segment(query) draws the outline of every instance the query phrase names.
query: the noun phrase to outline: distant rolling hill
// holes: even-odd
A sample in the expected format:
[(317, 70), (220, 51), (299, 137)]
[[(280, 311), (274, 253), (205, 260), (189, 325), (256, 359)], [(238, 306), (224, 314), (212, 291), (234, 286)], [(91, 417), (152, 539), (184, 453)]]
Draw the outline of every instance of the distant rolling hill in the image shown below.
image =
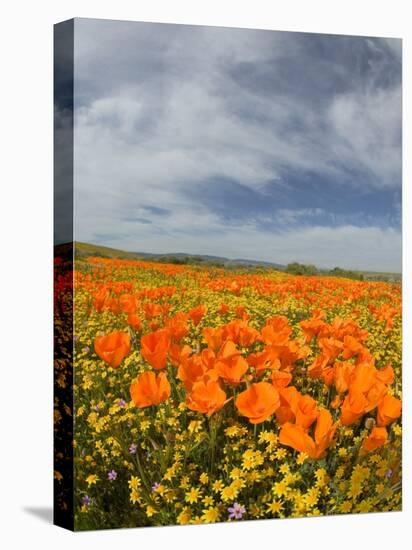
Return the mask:
[[(227, 268), (268, 268), (285, 271), (287, 266), (282, 264), (271, 262), (250, 260), (246, 259), (231, 259), (224, 257), (211, 255), (189, 254), (179, 252), (175, 253), (159, 254), (140, 252), (134, 252), (126, 251), (104, 246), (80, 242), (75, 242), (75, 255), (76, 259), (81, 259), (90, 256), (96, 256), (106, 258), (113, 258), (135, 260), (141, 260), (190, 265), (198, 265), (219, 266)], [(352, 272), (361, 276), (366, 280), (375, 281), (401, 282), (402, 278), (401, 273), (378, 272), (357, 270)], [(334, 276), (333, 270), (318, 269), (316, 274), (320, 276)], [(344, 277), (349, 276), (342, 272), (339, 276)], [(57, 248), (64, 247), (68, 245), (61, 245)]]
[(266, 267), (276, 269), (285, 269), (284, 265), (276, 263), (243, 259), (231, 259), (224, 257), (208, 255), (177, 253), (158, 254), (141, 252), (133, 252), (125, 251), (109, 247), (86, 243), (75, 242), (75, 256), (79, 259), (91, 256), (98, 256), (106, 258), (111, 258), (143, 260), (189, 264), (203, 264), (239, 267)]

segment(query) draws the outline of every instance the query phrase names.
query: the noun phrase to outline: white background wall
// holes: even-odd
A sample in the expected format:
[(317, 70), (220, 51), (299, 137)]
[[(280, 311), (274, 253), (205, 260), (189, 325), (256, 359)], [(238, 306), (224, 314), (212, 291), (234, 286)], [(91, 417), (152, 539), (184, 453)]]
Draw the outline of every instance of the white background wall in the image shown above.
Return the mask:
[[(412, 29), (407, 0), (342, 0), (338, 1), (316, 0), (254, 0), (250, 2), (223, 0), (194, 1), (186, 0), (43, 0), (39, 2), (15, 0), (2, 4), (0, 22), (1, 58), (0, 71), (1, 185), (0, 220), (1, 228), (0, 343), (0, 541), (7, 541), (3, 548), (33, 547), (66, 549), (75, 545), (79, 548), (187, 548), (234, 547), (241, 549), (259, 546), (273, 548), (360, 549), (407, 548), (411, 530), (411, 450), (410, 430), (412, 415), (410, 403), (411, 338), (411, 265), (410, 242), (412, 216), (408, 184), (411, 174), (410, 106), (411, 89)], [(404, 513), (399, 513), (249, 522), (237, 525), (195, 526), (81, 533), (75, 535), (50, 525), (52, 498), (52, 146), (52, 24), (75, 16), (319, 32), (404, 37), (404, 283), (404, 423)]]

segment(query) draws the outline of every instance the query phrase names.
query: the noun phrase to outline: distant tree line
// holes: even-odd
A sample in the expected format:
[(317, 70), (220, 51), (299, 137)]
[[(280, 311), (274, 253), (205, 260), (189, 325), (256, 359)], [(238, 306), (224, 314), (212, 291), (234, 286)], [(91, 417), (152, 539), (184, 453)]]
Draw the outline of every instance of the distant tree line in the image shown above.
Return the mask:
[(318, 275), (329, 276), (342, 277), (357, 280), (364, 280), (364, 276), (362, 273), (350, 270), (343, 269), (339, 267), (336, 267), (330, 270), (318, 270), (317, 267), (311, 264), (302, 264), (297, 262), (293, 262), (288, 264), (285, 269), (286, 272), (295, 275), (302, 275), (309, 276)]

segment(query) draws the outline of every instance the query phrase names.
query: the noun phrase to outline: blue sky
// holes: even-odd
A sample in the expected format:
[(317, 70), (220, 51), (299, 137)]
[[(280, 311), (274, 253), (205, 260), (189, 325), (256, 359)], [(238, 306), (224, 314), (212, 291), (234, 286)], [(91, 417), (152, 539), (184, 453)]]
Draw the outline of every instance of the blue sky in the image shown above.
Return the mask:
[(78, 240), (130, 250), (161, 253), (184, 252), (287, 263), (293, 261), (314, 263), (320, 267), (342, 267), (389, 271), (401, 270), (401, 40), (238, 29), (75, 19), (75, 236)]

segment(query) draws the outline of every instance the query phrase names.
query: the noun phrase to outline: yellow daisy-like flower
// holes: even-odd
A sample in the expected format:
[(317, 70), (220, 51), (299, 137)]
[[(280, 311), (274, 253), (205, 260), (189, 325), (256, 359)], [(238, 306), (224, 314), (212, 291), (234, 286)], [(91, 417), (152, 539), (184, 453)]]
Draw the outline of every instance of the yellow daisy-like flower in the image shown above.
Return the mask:
[(186, 525), (190, 523), (191, 518), (191, 514), (189, 509), (185, 508), (178, 516), (177, 519), (177, 523), (181, 525)]
[(279, 471), (283, 474), (288, 474), (290, 471), (290, 466), (287, 464), (282, 464), (279, 469)]
[(296, 460), (296, 463), (299, 465), (301, 465), (309, 458), (307, 454), (303, 452), (300, 452)]
[(394, 425), (392, 429), (393, 433), (397, 436), (401, 436), (402, 434), (402, 427), (398, 425)]
[(206, 507), (210, 507), (213, 506), (214, 502), (214, 498), (212, 496), (208, 495), (204, 497), (202, 502)]
[(138, 477), (134, 476), (132, 476), (128, 482), (128, 485), (130, 489), (138, 489), (141, 485), (141, 481)]
[(287, 452), (286, 449), (282, 448), (281, 448), (276, 451), (275, 456), (278, 460), (282, 460), (283, 459), (287, 456)]
[(146, 507), (146, 516), (148, 517), (152, 517), (155, 513), (156, 515), (156, 509), (152, 506), (150, 505)]
[(275, 483), (272, 488), (272, 492), (275, 496), (280, 497), (281, 497), (286, 495), (288, 491), (288, 486), (284, 481), (280, 481), (280, 482)]
[(89, 487), (92, 485), (96, 484), (98, 480), (99, 479), (97, 475), (93, 474), (91, 474), (85, 480)]
[(232, 500), (236, 497), (238, 493), (238, 489), (232, 485), (229, 485), (221, 490), (221, 497), (224, 502), (226, 502), (230, 500)]
[(213, 523), (219, 520), (219, 511), (217, 507), (210, 507), (210, 508), (203, 510), (203, 514), (201, 518), (204, 523)]
[(185, 496), (185, 500), (191, 504), (196, 503), (199, 499), (201, 494), (201, 490), (198, 488), (192, 488)]
[(217, 480), (212, 484), (212, 488), (214, 492), (219, 492), (223, 489), (224, 485), (224, 484), (221, 480)]
[(208, 483), (209, 479), (209, 477), (207, 473), (202, 473), (199, 478), (200, 483), (204, 485)]
[(239, 468), (233, 468), (229, 474), (231, 479), (239, 479), (243, 474), (242, 470)]
[(239, 433), (239, 428), (236, 426), (231, 426), (225, 429), (225, 433), (228, 437), (232, 438), (237, 436)]
[(270, 512), (275, 514), (279, 514), (282, 510), (283, 508), (283, 504), (279, 501), (276, 500), (267, 504), (268, 508), (268, 512)]

